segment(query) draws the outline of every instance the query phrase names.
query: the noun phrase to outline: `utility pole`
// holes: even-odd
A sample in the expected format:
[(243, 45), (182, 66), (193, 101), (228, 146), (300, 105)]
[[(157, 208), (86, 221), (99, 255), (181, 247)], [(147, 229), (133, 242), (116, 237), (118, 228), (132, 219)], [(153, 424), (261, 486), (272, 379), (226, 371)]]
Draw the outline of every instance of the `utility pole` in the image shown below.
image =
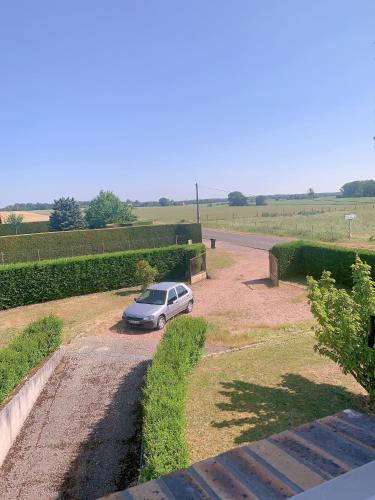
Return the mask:
[(198, 184), (196, 181), (195, 185), (196, 191), (196, 215), (197, 223), (200, 223), (200, 214), (199, 201), (199, 197)]

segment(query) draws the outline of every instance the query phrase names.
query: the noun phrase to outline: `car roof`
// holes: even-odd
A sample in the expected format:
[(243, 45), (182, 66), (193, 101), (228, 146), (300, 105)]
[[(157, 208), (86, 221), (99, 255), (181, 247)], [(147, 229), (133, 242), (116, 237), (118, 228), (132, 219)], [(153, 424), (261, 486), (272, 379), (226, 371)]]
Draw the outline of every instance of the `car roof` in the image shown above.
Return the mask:
[(149, 288), (153, 290), (161, 290), (166, 291), (179, 285), (183, 284), (184, 283), (176, 282), (162, 282), (151, 286)]

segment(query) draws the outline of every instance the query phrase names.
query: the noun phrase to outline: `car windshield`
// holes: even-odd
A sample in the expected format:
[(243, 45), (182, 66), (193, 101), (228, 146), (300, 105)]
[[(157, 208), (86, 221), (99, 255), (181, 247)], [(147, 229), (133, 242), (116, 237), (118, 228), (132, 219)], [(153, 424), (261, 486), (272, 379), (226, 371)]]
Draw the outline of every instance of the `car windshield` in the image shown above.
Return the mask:
[(161, 305), (165, 304), (166, 298), (166, 291), (161, 290), (147, 289), (140, 295), (136, 302), (139, 303), (144, 304)]

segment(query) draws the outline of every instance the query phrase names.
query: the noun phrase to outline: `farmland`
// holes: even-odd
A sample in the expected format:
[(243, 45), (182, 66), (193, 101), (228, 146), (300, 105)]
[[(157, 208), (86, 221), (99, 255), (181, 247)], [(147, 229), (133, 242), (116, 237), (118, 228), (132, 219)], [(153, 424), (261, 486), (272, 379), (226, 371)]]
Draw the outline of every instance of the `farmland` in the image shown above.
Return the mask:
[[(45, 221), (49, 219), (49, 211), (38, 211), (34, 212), (30, 211), (16, 211), (17, 215), (21, 215), (23, 218), (23, 222), (34, 222)], [(8, 215), (13, 212), (0, 211), (0, 215), (3, 220), (5, 220)]]
[[(371, 242), (375, 235), (375, 198), (345, 198), (325, 197), (312, 200), (270, 200), (266, 206), (259, 206), (251, 205), (243, 207), (232, 207), (223, 204), (201, 205), (201, 223), (206, 227), (248, 232), (280, 235), (301, 238), (328, 241), (343, 241), (347, 240), (348, 227), (343, 215), (353, 211), (357, 215), (353, 223), (352, 234), (353, 241), (362, 242)], [(135, 214), (140, 218), (167, 223), (187, 221), (194, 221), (196, 216), (196, 209), (194, 205), (185, 206), (153, 207), (135, 208)]]

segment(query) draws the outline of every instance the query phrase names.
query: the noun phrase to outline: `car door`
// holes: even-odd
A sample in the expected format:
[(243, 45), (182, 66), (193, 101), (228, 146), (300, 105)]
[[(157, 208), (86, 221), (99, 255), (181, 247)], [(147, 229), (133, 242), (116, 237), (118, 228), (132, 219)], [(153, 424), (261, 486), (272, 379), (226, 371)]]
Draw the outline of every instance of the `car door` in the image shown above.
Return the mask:
[(180, 312), (185, 311), (188, 305), (189, 299), (190, 301), (188, 290), (182, 285), (178, 285), (176, 288), (178, 299), (177, 304), (178, 302), (178, 312)]
[(171, 318), (178, 313), (178, 307), (177, 294), (175, 288), (173, 288), (168, 291), (167, 306), (167, 319)]

